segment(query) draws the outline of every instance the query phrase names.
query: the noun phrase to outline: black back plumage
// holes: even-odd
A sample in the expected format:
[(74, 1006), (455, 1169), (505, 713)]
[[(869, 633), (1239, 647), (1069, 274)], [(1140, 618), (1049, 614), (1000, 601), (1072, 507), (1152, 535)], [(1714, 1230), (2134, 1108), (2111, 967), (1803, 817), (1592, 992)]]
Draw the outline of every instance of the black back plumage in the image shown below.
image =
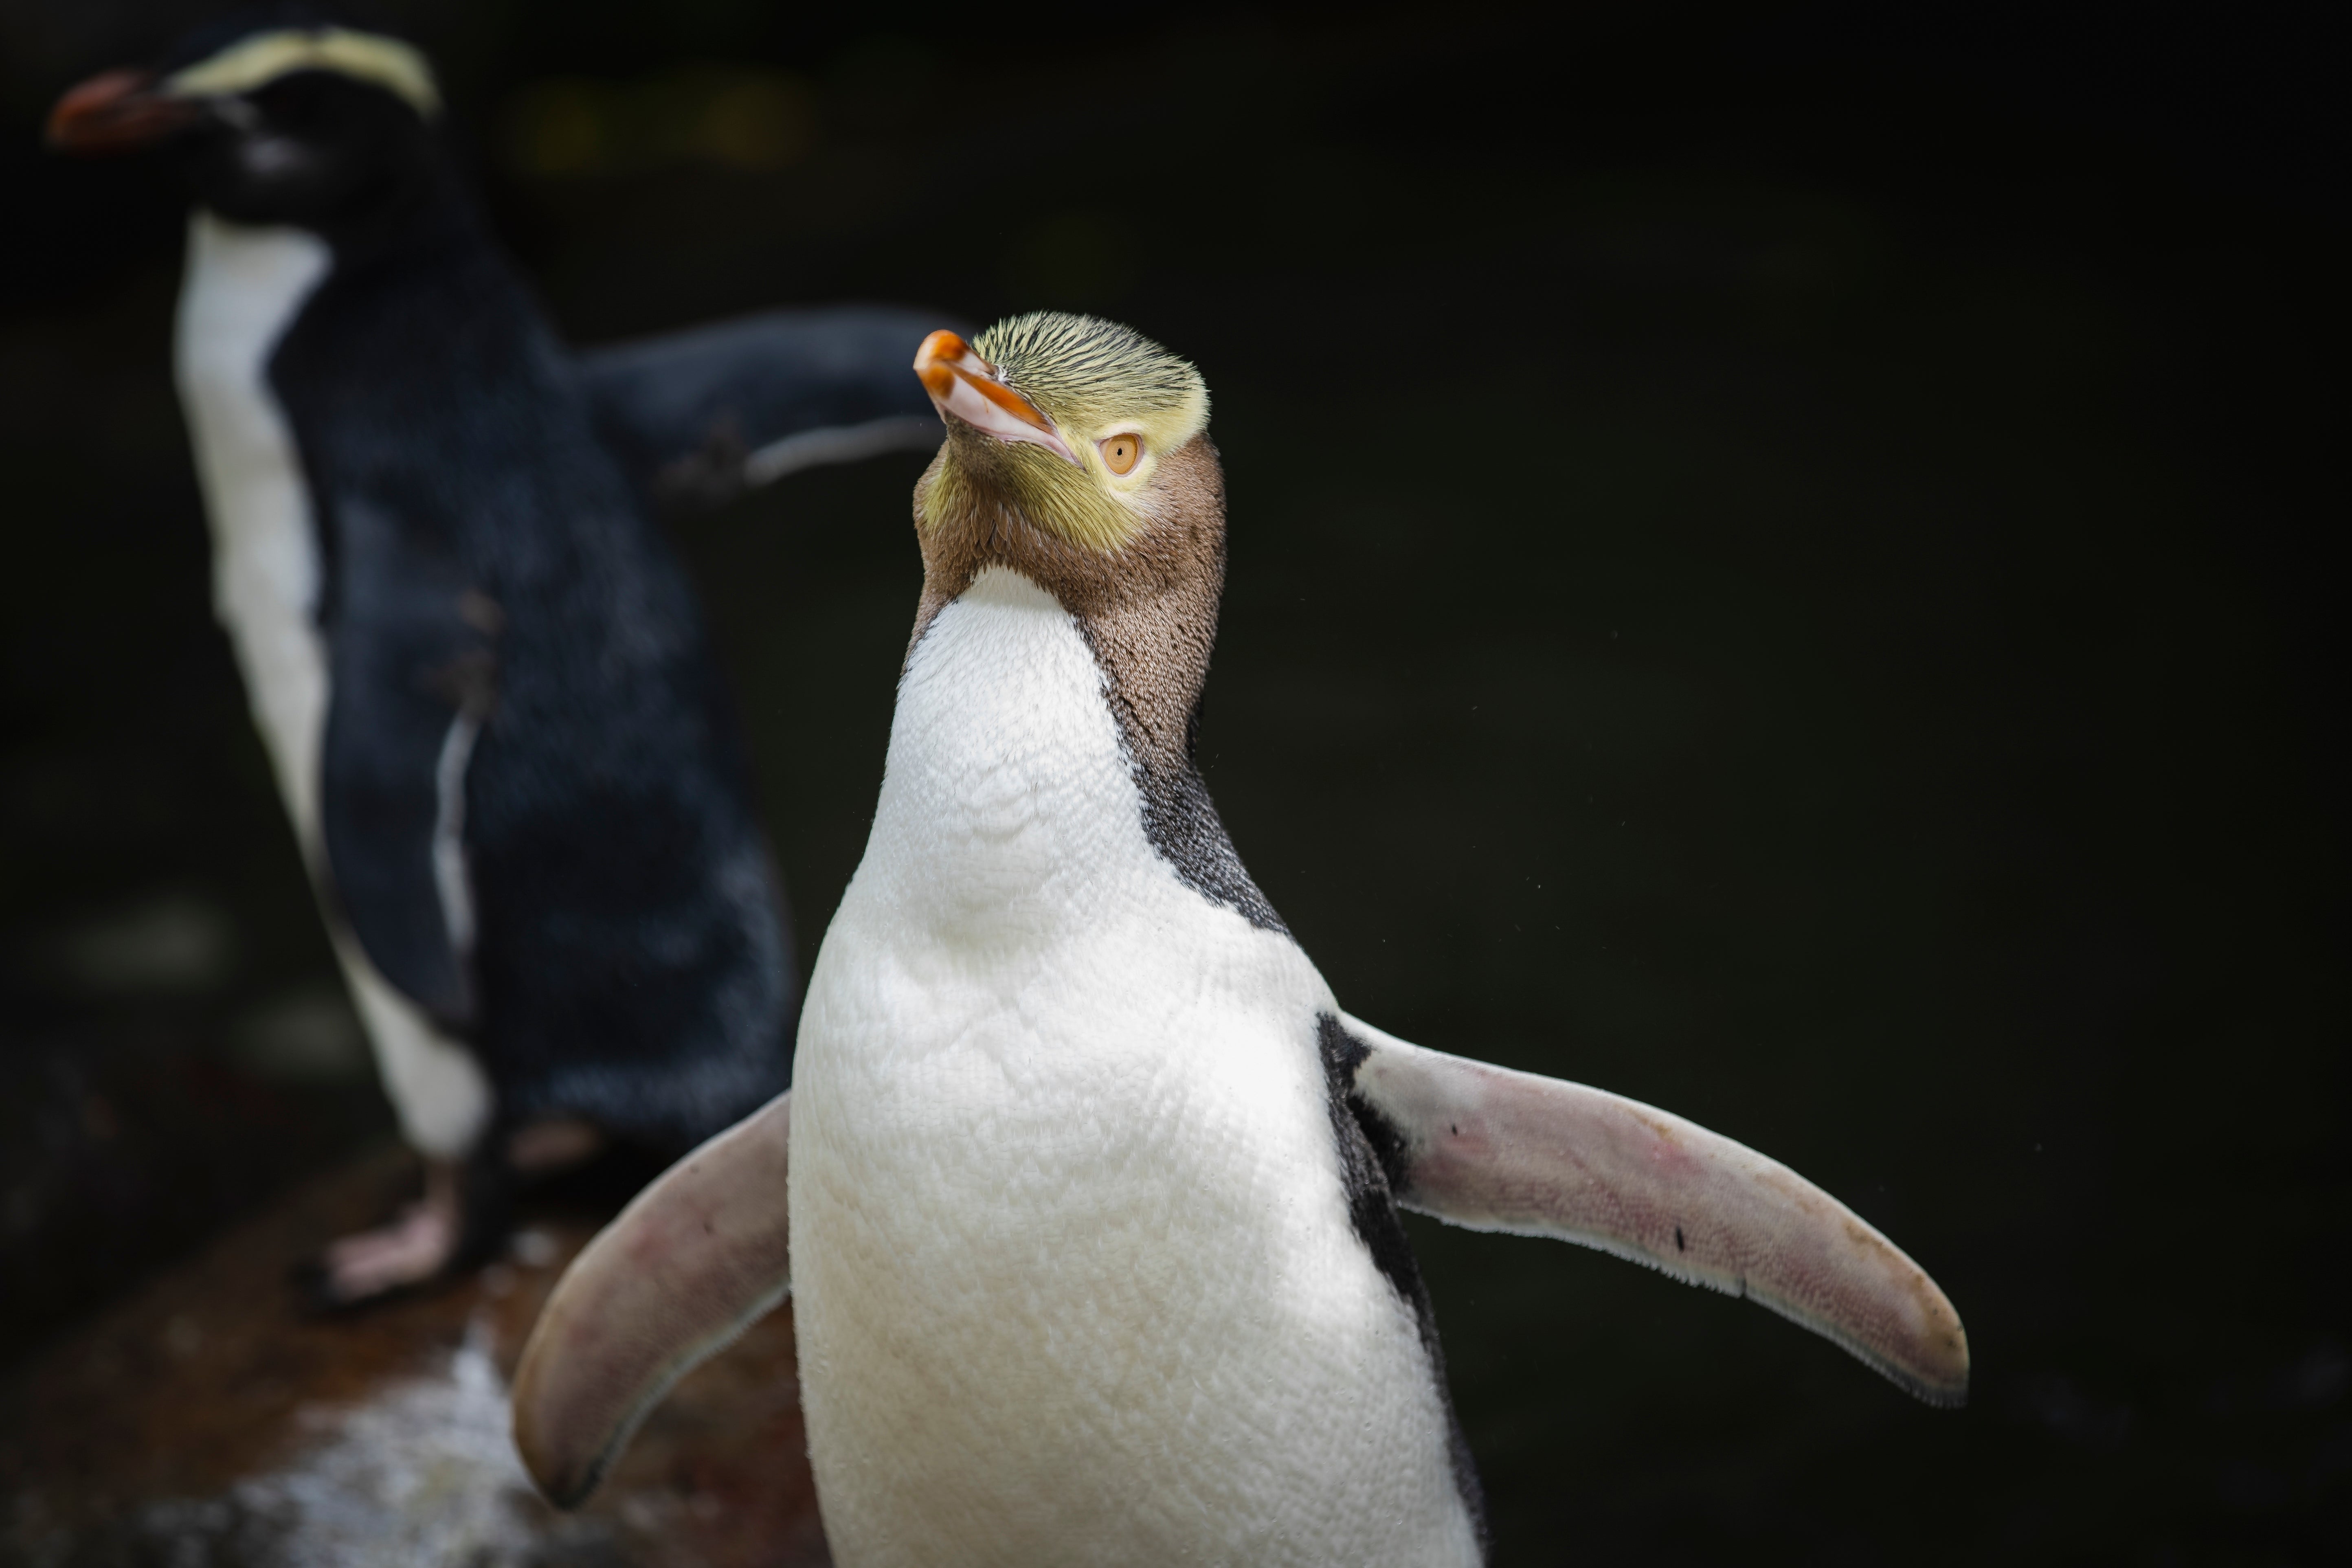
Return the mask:
[[(335, 263), (274, 352), (268, 375), (292, 424), (314, 504), (327, 584), (320, 611), (331, 668), (321, 795), (323, 847), (344, 917), (385, 976), (474, 1045), (510, 1123), (544, 1112), (585, 1113), (621, 1133), (675, 1147), (708, 1135), (785, 1087), (793, 984), (782, 897), (752, 811), (743, 750), (705, 629), (681, 567), (597, 434), (572, 363), (448, 175), (430, 160), (353, 221), (322, 224)], [(451, 915), (451, 840), (464, 847), (459, 905), (470, 905), (471, 937)], [(441, 785), (463, 762), (461, 825)]]

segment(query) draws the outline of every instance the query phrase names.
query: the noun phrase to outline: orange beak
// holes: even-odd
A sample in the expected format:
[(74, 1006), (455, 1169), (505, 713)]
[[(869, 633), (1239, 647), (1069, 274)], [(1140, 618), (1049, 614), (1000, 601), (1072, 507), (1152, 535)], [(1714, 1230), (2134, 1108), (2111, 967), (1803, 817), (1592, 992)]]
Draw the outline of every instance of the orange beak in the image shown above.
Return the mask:
[(154, 91), (152, 73), (119, 68), (99, 74), (69, 89), (58, 102), (47, 120), (45, 141), (54, 149), (73, 154), (100, 155), (131, 151), (155, 143), (202, 117), (201, 104)]
[(944, 420), (956, 419), (1003, 442), (1035, 444), (1052, 451), (1076, 466), (1084, 466), (1042, 412), (1002, 380), (996, 369), (951, 331), (941, 330), (929, 334), (919, 349), (913, 366)]

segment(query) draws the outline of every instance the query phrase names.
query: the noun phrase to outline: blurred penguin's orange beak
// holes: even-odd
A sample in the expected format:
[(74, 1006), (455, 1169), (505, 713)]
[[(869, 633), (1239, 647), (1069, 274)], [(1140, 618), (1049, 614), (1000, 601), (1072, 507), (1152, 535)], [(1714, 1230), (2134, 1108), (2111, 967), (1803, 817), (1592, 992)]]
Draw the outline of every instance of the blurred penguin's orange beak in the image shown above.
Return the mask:
[(45, 139), (50, 147), (72, 154), (99, 155), (132, 151), (158, 142), (199, 119), (205, 113), (201, 104), (154, 90), (153, 73), (119, 68), (101, 73), (69, 89), (56, 104), (47, 122)]
[(1045, 414), (1003, 381), (996, 369), (951, 331), (941, 330), (929, 334), (919, 349), (913, 366), (943, 419), (960, 421), (1003, 442), (1035, 444), (1052, 451), (1076, 466), (1084, 467)]

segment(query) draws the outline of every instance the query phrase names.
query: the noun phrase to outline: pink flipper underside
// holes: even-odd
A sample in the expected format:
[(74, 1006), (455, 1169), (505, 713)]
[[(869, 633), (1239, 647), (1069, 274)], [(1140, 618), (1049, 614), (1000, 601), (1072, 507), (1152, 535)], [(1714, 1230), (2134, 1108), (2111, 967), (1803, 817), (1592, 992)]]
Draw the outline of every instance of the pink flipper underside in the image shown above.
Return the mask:
[(790, 1110), (789, 1092), (688, 1154), (644, 1192), (574, 1259), (551, 1296), (526, 1344), (513, 1390), (515, 1443), (536, 1483), (559, 1506), (575, 1507), (593, 1492), (643, 1419), (684, 1373), (725, 1348), (790, 1292), (786, 1176)]
[(1601, 1090), (1429, 1051), (1348, 1018), (1348, 1030), (1373, 1049), (1355, 1072), (1355, 1089), (1404, 1135), (1409, 1173), (1400, 1204), (1456, 1226), (1573, 1241), (1656, 1268), (1678, 1279), (1750, 1299), (1837, 1343), (1921, 1399), (1941, 1406), (1964, 1404), (1969, 1373), (1966, 1335), (1955, 1309), (1930, 1278), (1874, 1227), (1789, 1168), (1681, 1118)]
[[(1839, 1344), (1923, 1400), (1948, 1406), (1964, 1403), (1969, 1369), (1965, 1331), (1948, 1299), (1917, 1266), (1856, 1215), (1783, 1165), (1674, 1115), (1604, 1091), (1428, 1051), (1349, 1018), (1349, 1031), (1372, 1047), (1354, 1078), (1355, 1089), (1404, 1136), (1409, 1168), (1401, 1204), (1457, 1226), (1575, 1241), (1759, 1303)], [(573, 1507), (593, 1490), (640, 1421), (683, 1374), (720, 1350), (789, 1293), (786, 1173), (789, 1094), (695, 1151), (642, 1194), (571, 1265), (528, 1342), (514, 1390), (516, 1443), (537, 1483), (557, 1502)]]

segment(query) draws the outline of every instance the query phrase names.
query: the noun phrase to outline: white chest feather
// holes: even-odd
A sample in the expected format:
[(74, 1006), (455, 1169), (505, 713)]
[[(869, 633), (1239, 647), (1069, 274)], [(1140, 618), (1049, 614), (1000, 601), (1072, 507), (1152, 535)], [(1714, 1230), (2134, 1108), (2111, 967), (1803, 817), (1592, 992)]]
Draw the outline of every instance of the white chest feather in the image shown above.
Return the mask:
[(303, 230), (233, 225), (199, 209), (192, 220), (178, 321), (175, 367), (214, 540), (215, 610), (233, 643), (284, 797), (308, 855), (317, 850), (319, 758), (328, 693), (324, 652), (315, 618), (321, 583), (312, 510), (290, 427), (266, 378), (269, 356), (331, 263), (325, 242)]
[(1192, 893), (1152, 851), (1096, 664), (1070, 616), (1024, 579), (998, 571), (944, 610), (917, 650), (902, 686), (874, 833), (813, 974), (799, 1041), (790, 1180), (793, 1267), (810, 1445), (833, 1548), (845, 1568), (902, 1563), (1433, 1563), (1474, 1561), (1475, 1548), (1446, 1462), (1444, 1418), (1412, 1315), (1349, 1227), (1313, 1037), (1331, 994), (1297, 944)]
[[(283, 800), (314, 875), (323, 875), (319, 795), (330, 690), (325, 646), (316, 619), (322, 578), (313, 508), (289, 422), (268, 381), (269, 357), (331, 264), (327, 244), (306, 230), (233, 225), (199, 209), (192, 219), (176, 334), (175, 370), (213, 539), (215, 611), (230, 637)], [(492, 1096), (478, 1063), (386, 982), (343, 924), (330, 914), (328, 929), (410, 1142), (430, 1154), (452, 1158), (470, 1146), (488, 1120)]]

